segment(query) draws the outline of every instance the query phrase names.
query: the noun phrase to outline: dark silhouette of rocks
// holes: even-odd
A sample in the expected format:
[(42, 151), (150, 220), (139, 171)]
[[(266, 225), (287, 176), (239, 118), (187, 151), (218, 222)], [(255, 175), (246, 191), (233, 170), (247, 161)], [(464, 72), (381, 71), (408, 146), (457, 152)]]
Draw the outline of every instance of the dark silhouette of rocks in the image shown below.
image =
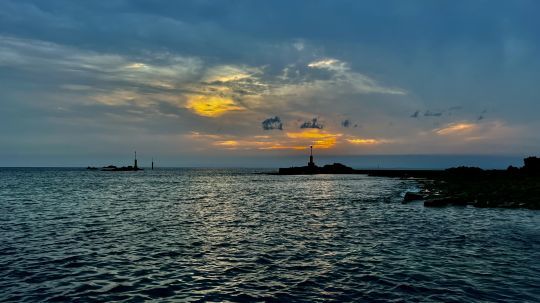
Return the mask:
[(435, 207), (456, 206), (465, 206), (469, 204), (465, 199), (457, 197), (446, 197), (442, 198), (426, 200), (423, 205), (426, 207)]
[(314, 163), (312, 153), (307, 166), (284, 168), (280, 168), (277, 174), (281, 175), (344, 174), (366, 174), (370, 176), (418, 179), (423, 189), (423, 195), (416, 193), (406, 193), (403, 203), (424, 200), (425, 207), (462, 206), (471, 205), (477, 207), (496, 207), (540, 209), (540, 158), (530, 157), (524, 159), (524, 166), (520, 168), (510, 166), (505, 170), (486, 170), (476, 167), (456, 167), (443, 170), (358, 170), (339, 163), (319, 167)]
[(109, 166), (104, 167), (100, 170), (105, 171), (135, 171), (144, 170), (140, 168), (132, 166), (126, 166), (118, 167), (113, 165), (109, 165)]
[(540, 174), (540, 158), (536, 157), (529, 157), (524, 159), (524, 165), (522, 169), (525, 173), (533, 174), (538, 175)]
[(461, 167), (450, 168), (445, 170), (446, 173), (450, 175), (461, 176), (459, 175), (476, 176), (483, 174), (484, 170), (480, 168), (476, 167), (471, 167), (459, 166)]
[(460, 167), (448, 169), (431, 179), (432, 182), (424, 182), (423, 187), (437, 193), (442, 200), (435, 197), (430, 201), (425, 202), (425, 206), (471, 205), (478, 207), (495, 207), (540, 209), (540, 158), (534, 157), (529, 157), (524, 160), (524, 166), (520, 168), (510, 166), (505, 170), (484, 170), (474, 167)]
[[(138, 164), (137, 155), (135, 151), (134, 156), (135, 154), (134, 161), (134, 165), (118, 167), (114, 165), (109, 165), (101, 168), (101, 171), (117, 172), (122, 171), (139, 171), (144, 169), (138, 167)], [(97, 170), (97, 168), (93, 167), (87, 167), (87, 169), (92, 170)], [(153, 167), (153, 160), (152, 162), (152, 169)]]
[(291, 175), (314, 174), (354, 174), (359, 173), (352, 168), (347, 166), (340, 163), (335, 163), (319, 167), (315, 165), (311, 166), (294, 167), (286, 168), (279, 168), (279, 174), (286, 175)]
[(404, 197), (403, 202), (408, 202), (417, 201), (425, 199), (423, 195), (419, 194), (420, 193), (407, 192)]

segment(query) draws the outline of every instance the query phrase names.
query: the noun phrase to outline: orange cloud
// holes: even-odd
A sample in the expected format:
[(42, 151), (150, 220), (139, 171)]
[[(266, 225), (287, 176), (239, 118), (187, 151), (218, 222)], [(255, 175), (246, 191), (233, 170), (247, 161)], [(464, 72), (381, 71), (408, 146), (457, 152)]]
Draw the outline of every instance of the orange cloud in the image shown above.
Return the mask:
[(224, 141), (218, 141), (214, 143), (219, 146), (230, 147), (237, 147), (241, 144), (238, 141), (234, 140), (228, 140)]
[(436, 129), (434, 130), (436, 134), (441, 135), (449, 135), (462, 133), (469, 132), (475, 129), (477, 125), (472, 123), (467, 123), (461, 122), (463, 123), (453, 123), (449, 124), (442, 128)]
[(302, 146), (286, 145), (282, 145), (278, 143), (276, 144), (269, 142), (270, 144), (267, 146), (263, 146), (258, 148), (258, 149), (263, 150), (302, 150), (307, 149), (307, 146)]
[(244, 110), (244, 108), (237, 105), (232, 99), (216, 96), (196, 95), (192, 95), (188, 97), (188, 101), (186, 107), (201, 116), (212, 117), (217, 117), (222, 115), (230, 111), (235, 111)]
[(323, 131), (319, 129), (308, 129), (298, 132), (287, 132), (286, 136), (291, 139), (295, 139), (295, 143), (304, 143), (306, 147), (308, 145), (312, 145), (316, 148), (320, 148), (325, 149), (330, 148), (335, 146), (338, 138), (342, 136), (342, 134), (334, 134)]
[(347, 139), (348, 142), (352, 144), (361, 145), (374, 145), (383, 143), (387, 142), (386, 140), (372, 139), (356, 138), (352, 138), (354, 139)]
[(227, 149), (258, 150), (305, 150), (311, 145), (316, 148), (321, 149), (326, 149), (334, 147), (338, 143), (338, 139), (343, 134), (334, 134), (325, 132), (318, 129), (309, 129), (303, 131), (286, 133), (285, 136), (280, 135), (276, 137), (266, 135), (262, 136), (254, 136), (245, 138), (229, 135), (206, 134), (197, 132), (192, 132), (188, 136), (194, 139), (205, 142), (210, 145)]

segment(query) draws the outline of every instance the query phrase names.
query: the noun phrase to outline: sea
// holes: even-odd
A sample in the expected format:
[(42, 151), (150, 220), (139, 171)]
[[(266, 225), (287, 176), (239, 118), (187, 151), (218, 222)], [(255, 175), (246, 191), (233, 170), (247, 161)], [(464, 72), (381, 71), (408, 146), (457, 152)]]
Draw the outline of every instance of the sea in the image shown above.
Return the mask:
[(88, 171), (80, 168), (0, 168), (0, 302), (392, 302), (540, 302), (540, 211), (520, 209), (496, 209), (465, 207), (425, 208), (421, 202), (402, 204), (404, 192), (418, 190), (418, 181), (356, 175), (281, 176), (268, 174), (269, 169), (224, 169), (178, 168), (123, 172)]

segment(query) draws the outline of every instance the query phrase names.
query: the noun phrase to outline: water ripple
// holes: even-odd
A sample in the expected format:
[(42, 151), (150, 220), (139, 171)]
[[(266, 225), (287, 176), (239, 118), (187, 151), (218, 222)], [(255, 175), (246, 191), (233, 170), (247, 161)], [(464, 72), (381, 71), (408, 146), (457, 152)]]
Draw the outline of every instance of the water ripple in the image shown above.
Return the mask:
[(415, 181), (355, 176), (278, 176), (254, 174), (254, 170), (171, 169), (118, 174), (72, 169), (0, 169), (0, 301), (13, 302), (35, 301), (132, 302), (149, 300), (199, 302), (214, 301), (323, 302), (359, 301), (380, 302), (443, 301), (448, 302), (540, 302), (540, 215), (538, 211), (464, 208), (429, 209), (415, 203), (404, 205), (400, 203), (404, 192), (415, 187)]

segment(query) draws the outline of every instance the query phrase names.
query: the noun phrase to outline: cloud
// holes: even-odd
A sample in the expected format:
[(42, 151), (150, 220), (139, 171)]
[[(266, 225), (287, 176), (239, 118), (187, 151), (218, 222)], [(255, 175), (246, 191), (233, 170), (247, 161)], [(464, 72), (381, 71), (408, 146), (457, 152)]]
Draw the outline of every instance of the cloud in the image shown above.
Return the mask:
[[(343, 113), (362, 122), (362, 137), (337, 136), (331, 153), (344, 154), (356, 144), (363, 147), (383, 138), (403, 138), (404, 145), (375, 144), (377, 152), (408, 153), (447, 152), (439, 145), (460, 142), (483, 142), (474, 151), (489, 153), (500, 150), (495, 145), (516, 152), (539, 150), (537, 114), (540, 104), (533, 89), (538, 72), (537, 55), (539, 21), (532, 12), (538, 11), (539, 4), (529, 1), (508, 9), (506, 4), (493, 3), (488, 14), (482, 14), (482, 3), (449, 4), (445, 9), (413, 3), (336, 3), (330, 11), (326, 5), (307, 5), (295, 1), (247, 2), (241, 6), (203, 1), (148, 3), (144, 1), (110, 1), (106, 4), (93, 1), (28, 1), (0, 0), (0, 82), (0, 144), (16, 154), (33, 148), (15, 148), (17, 142), (32, 142), (58, 136), (37, 150), (50, 154), (53, 146), (59, 150), (85, 151), (87, 145), (107, 146), (104, 141), (116, 142), (120, 149), (146, 141), (153, 147), (154, 138), (211, 153), (218, 149), (301, 149), (317, 138), (288, 138), (286, 131), (262, 132), (269, 137), (260, 137), (262, 120), (277, 112), (282, 126), (320, 114), (329, 119), (323, 131), (334, 134), (356, 122), (343, 123)], [(506, 137), (499, 134), (506, 128), (493, 125), (492, 119), (507, 127), (524, 124), (518, 145), (509, 145)], [(446, 123), (451, 120), (476, 125), (469, 131)], [(215, 138), (182, 136), (191, 131), (219, 136)], [(486, 107), (498, 109), (488, 120), (480, 111)], [(167, 146), (160, 151), (181, 154), (186, 150)], [(70, 149), (83, 132), (87, 143)], [(465, 103), (469, 115), (451, 106)], [(468, 152), (474, 150), (464, 145), (455, 151)], [(319, 127), (298, 130), (323, 132)], [(440, 122), (434, 132), (433, 120)], [(424, 116), (425, 109), (436, 110)]]
[(432, 112), (428, 110), (424, 114), (425, 117), (440, 117), (444, 114), (441, 112)]
[(255, 75), (262, 73), (262, 71), (258, 68), (245, 66), (223, 65), (212, 67), (207, 70), (203, 78), (204, 82), (212, 83), (213, 82), (222, 82), (222, 83), (238, 81), (253, 77)]
[(473, 131), (477, 128), (477, 125), (472, 123), (462, 122), (455, 122), (457, 123), (452, 123), (448, 124), (441, 128), (435, 129), (434, 132), (439, 135), (448, 135), (461, 134)]
[(274, 116), (276, 117), (271, 117), (262, 121), (262, 128), (265, 130), (275, 130), (275, 129), (279, 130), (283, 130), (283, 124), (278, 116)]
[(331, 58), (327, 58), (313, 61), (306, 66), (313, 69), (325, 70), (332, 73), (332, 77), (331, 81), (335, 84), (343, 85), (347, 85), (352, 89), (358, 93), (372, 93), (396, 95), (407, 95), (406, 91), (402, 89), (383, 86), (373, 79), (363, 74), (352, 71), (347, 63), (337, 59)]
[(334, 147), (337, 143), (337, 139), (342, 136), (342, 134), (323, 131), (319, 128), (312, 128), (297, 132), (287, 132), (286, 135), (288, 138), (293, 139), (296, 144), (306, 146), (311, 145), (316, 148), (326, 149)]
[(249, 136), (235, 135), (209, 134), (197, 132), (193, 132), (187, 136), (194, 140), (204, 142), (209, 145), (229, 150), (303, 150), (309, 148), (310, 145), (316, 148), (323, 149), (327, 149), (335, 147), (342, 134), (328, 132), (317, 129), (308, 129), (298, 132), (292, 132), (280, 133), (276, 136)]
[(351, 124), (350, 120), (346, 119), (342, 121), (341, 124), (343, 127), (347, 128), (351, 126)]
[(485, 108), (484, 111), (483, 109), (479, 115), (478, 114), (477, 121), (479, 121), (484, 120), (485, 118), (485, 114), (488, 112)]
[(325, 59), (322, 59), (315, 61), (312, 62), (307, 65), (308, 67), (318, 69), (324, 69), (338, 72), (343, 73), (349, 70), (349, 69), (345, 63), (340, 61), (340, 60), (329, 58)]
[(302, 125), (301, 123), (300, 128), (304, 129), (308, 128), (319, 129), (323, 129), (324, 127), (318, 120), (318, 118), (314, 118), (310, 121), (305, 121)]
[(368, 138), (348, 138), (350, 139), (346, 139), (346, 141), (352, 144), (359, 145), (375, 145), (390, 142), (387, 140), (378, 139)]
[(212, 117), (217, 117), (231, 111), (241, 111), (246, 109), (237, 105), (234, 100), (227, 98), (217, 96), (197, 95), (188, 96), (188, 101), (185, 107), (191, 110), (195, 113), (201, 116)]
[(293, 43), (293, 47), (298, 51), (300, 51), (304, 50), (305, 46), (304, 42), (300, 41), (297, 41)]

